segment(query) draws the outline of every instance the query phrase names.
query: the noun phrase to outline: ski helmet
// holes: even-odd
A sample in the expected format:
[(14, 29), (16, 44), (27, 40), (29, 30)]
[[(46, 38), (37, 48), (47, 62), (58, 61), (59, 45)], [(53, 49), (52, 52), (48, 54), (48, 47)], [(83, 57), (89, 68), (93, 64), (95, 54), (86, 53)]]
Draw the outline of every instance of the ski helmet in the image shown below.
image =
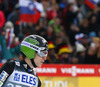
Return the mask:
[(41, 57), (47, 56), (48, 52), (48, 44), (46, 40), (42, 37), (38, 35), (30, 35), (26, 37), (25, 37), (23, 41), (21, 43), (21, 51), (27, 58), (32, 59), (35, 57), (35, 53), (37, 52), (37, 54)]

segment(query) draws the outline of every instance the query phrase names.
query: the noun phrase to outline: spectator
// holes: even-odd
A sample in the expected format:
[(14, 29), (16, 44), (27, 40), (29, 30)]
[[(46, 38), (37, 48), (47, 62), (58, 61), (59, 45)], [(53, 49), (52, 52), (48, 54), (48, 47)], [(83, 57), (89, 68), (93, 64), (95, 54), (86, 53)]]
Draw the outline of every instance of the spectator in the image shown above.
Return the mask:
[(79, 57), (77, 56), (72, 56), (71, 64), (78, 64), (79, 62)]
[(100, 39), (97, 37), (95, 37), (93, 38), (87, 53), (86, 59), (86, 63), (91, 64), (100, 64), (100, 52), (99, 54), (100, 50)]
[(75, 44), (75, 38), (74, 38), (76, 34), (80, 33), (79, 32), (79, 28), (76, 26), (74, 26), (76, 25), (72, 23), (70, 26), (68, 33), (69, 39), (72, 46), (76, 45)]
[(87, 15), (86, 6), (83, 0), (77, 0), (77, 2), (76, 3), (80, 11), (79, 12), (77, 16), (78, 21), (79, 23), (85, 18), (86, 18)]
[(97, 18), (96, 14), (92, 14), (89, 19), (90, 21), (89, 27), (89, 31), (92, 32), (92, 31), (96, 32), (97, 35), (98, 33), (98, 29)]
[[(33, 33), (36, 34), (37, 34), (45, 38), (44, 36), (46, 32), (46, 29), (44, 25), (44, 20), (42, 19), (40, 19), (35, 28)], [(32, 33), (32, 32), (31, 31), (31, 33)]]
[(56, 34), (59, 34), (61, 31), (61, 26), (62, 28), (60, 18), (57, 17), (53, 20), (55, 21), (54, 24), (54, 30)]
[(14, 25), (14, 30), (15, 36), (18, 36), (19, 32), (20, 34), (19, 23), (19, 15), (20, 13), (19, 8), (19, 4), (16, 4), (15, 7), (14, 11), (11, 13), (9, 15), (7, 19), (7, 21), (11, 21)]
[(79, 29), (80, 27), (80, 33), (84, 33), (84, 34), (88, 35), (90, 31), (89, 28), (89, 23), (88, 19), (83, 19), (80, 24)]
[(59, 46), (64, 43), (64, 38), (60, 36), (56, 36), (58, 37), (55, 37), (54, 44), (56, 46), (55, 50), (57, 54), (59, 50)]
[(48, 54), (47, 58), (46, 63), (56, 63), (58, 61), (56, 60), (60, 58), (58, 56), (55, 52), (55, 47), (52, 41), (49, 41), (48, 44)]
[(69, 55), (71, 53), (71, 49), (70, 51), (67, 45), (61, 45), (61, 47), (59, 47), (59, 53), (58, 51), (59, 59), (58, 58), (57, 63), (65, 64), (69, 64), (71, 61)]
[(66, 18), (64, 21), (66, 21), (66, 31), (68, 33), (67, 31), (69, 31), (69, 26), (70, 28), (71, 23), (74, 23), (74, 19), (78, 18), (77, 17), (77, 14), (79, 12), (74, 10), (74, 5), (75, 4), (71, 3), (67, 5)]
[[(82, 44), (78, 43), (77, 45), (76, 43), (75, 50), (73, 52), (75, 53), (72, 55), (76, 57), (74, 58), (79, 58), (77, 60), (77, 64), (85, 64), (86, 53), (86, 49)], [(73, 57), (72, 59), (72, 64), (73, 62)]]
[(76, 40), (75, 45), (76, 43), (80, 43), (86, 47), (87, 49), (89, 46), (89, 38), (86, 34), (80, 33), (78, 34), (76, 34), (75, 37), (77, 41)]
[(52, 26), (48, 26), (48, 28), (47, 28), (45, 37), (48, 41), (52, 40), (53, 41), (55, 37), (54, 38), (55, 34), (54, 29)]
[(93, 32), (93, 31), (89, 33), (89, 41), (91, 42), (94, 37), (98, 37), (97, 36), (96, 32)]
[(8, 23), (7, 21), (4, 27), (5, 31), (5, 36), (7, 44), (7, 48), (9, 49), (13, 40), (15, 36), (14, 31), (14, 27), (12, 22), (8, 21)]
[[(11, 22), (7, 22), (4, 27), (5, 31), (4, 30), (0, 36), (0, 42), (2, 49), (2, 60), (8, 61), (6, 60), (10, 59), (15, 58), (17, 49), (15, 45), (15, 47), (12, 47), (12, 44), (14, 40), (15, 34), (14, 36), (13, 28), (13, 24)], [(19, 48), (19, 47), (18, 46), (18, 48)], [(15, 50), (16, 50), (16, 51), (15, 52)]]
[(57, 4), (56, 5), (52, 5), (50, 9), (47, 10), (47, 20), (49, 21), (55, 18), (56, 16), (57, 18), (58, 13), (57, 15), (58, 8), (59, 8)]

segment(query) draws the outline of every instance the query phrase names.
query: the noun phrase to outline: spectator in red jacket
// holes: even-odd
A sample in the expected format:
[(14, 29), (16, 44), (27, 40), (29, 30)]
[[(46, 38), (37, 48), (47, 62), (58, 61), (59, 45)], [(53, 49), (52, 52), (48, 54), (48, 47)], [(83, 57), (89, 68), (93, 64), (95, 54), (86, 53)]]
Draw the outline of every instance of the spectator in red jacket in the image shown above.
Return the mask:
[(4, 26), (5, 22), (5, 18), (4, 14), (0, 9), (0, 29)]

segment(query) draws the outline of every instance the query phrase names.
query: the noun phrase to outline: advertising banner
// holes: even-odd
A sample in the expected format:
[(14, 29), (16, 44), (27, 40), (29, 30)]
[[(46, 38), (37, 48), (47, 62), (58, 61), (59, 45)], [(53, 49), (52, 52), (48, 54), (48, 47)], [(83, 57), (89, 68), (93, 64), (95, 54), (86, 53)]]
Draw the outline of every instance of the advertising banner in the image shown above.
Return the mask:
[(100, 87), (100, 65), (75, 65), (59, 64), (44, 64), (41, 68), (37, 68), (36, 71), (38, 73), (39, 77), (42, 82), (42, 87)]
[(45, 76), (41, 77), (40, 75), (40, 79), (42, 82), (42, 86), (40, 87), (100, 87), (100, 77), (43, 77)]
[(35, 70), (38, 74), (40, 76), (55, 76), (59, 77), (59, 76), (63, 77), (67, 76), (65, 77), (91, 77), (89, 76), (94, 77), (100, 76), (100, 65), (80, 65), (82, 64), (78, 65), (74, 65), (70, 64), (71, 65), (63, 64), (45, 64), (40, 68), (35, 69)]
[(69, 77), (40, 77), (40, 79), (42, 82), (42, 87), (78, 87), (78, 78), (76, 77), (77, 78)]

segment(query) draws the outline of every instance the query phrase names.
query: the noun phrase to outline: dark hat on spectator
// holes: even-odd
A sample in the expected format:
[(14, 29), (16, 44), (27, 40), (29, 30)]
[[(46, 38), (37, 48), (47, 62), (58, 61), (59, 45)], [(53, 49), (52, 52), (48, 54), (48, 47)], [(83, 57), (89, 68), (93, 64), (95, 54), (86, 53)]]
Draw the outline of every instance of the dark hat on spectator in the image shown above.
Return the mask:
[(89, 37), (96, 37), (97, 36), (95, 32), (90, 32), (89, 35)]

